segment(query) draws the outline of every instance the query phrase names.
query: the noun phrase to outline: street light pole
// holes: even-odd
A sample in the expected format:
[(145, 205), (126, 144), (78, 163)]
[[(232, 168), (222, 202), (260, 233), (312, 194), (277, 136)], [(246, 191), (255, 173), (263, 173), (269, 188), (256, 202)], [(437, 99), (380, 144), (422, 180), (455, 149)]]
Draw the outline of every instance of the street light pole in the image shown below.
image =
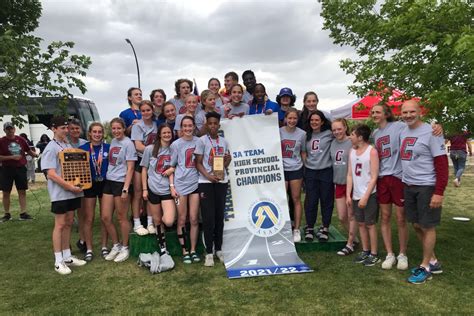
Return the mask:
[(125, 40), (129, 45), (130, 43), (131, 48), (132, 48), (135, 58), (137, 70), (138, 80), (138, 88), (140, 88), (140, 74), (138, 61), (136, 53), (133, 45), (129, 39), (127, 37)]

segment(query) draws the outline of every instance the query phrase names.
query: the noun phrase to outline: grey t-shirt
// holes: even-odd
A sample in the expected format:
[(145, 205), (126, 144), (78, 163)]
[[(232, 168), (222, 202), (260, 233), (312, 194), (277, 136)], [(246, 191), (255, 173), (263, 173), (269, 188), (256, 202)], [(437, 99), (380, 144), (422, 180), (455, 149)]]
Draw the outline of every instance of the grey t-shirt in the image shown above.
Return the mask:
[(195, 167), (195, 162), (194, 151), (197, 145), (200, 141), (198, 137), (193, 136), (193, 140), (185, 140), (180, 138), (171, 144), (171, 165), (176, 167), (175, 174), (175, 178), (174, 182), (176, 191), (181, 195), (187, 195), (195, 191), (198, 187), (199, 173)]
[(333, 183), (342, 185), (346, 183), (347, 179), (347, 175), (349, 155), (350, 151), (352, 147), (352, 143), (350, 139), (347, 139), (340, 142), (336, 139), (334, 139), (331, 144), (330, 148), (331, 158), (333, 170)]
[[(145, 146), (147, 146), (151, 144), (155, 141), (157, 134), (157, 125), (155, 121), (153, 121), (151, 125), (146, 125), (144, 121), (142, 120), (138, 120), (140, 121), (132, 126), (131, 135), (131, 140), (134, 141), (141, 141), (143, 142)], [(142, 157), (142, 153), (137, 151), (137, 153), (138, 157)]]
[[(62, 151), (67, 148), (73, 148), (69, 143), (60, 142), (54, 140), (50, 141), (43, 152), (41, 160), (41, 167), (43, 171), (47, 171), (49, 169), (54, 169), (57, 175), (61, 176), (61, 166), (59, 160), (58, 153)], [(66, 190), (58, 184), (50, 179), (47, 181), (48, 191), (50, 198), (51, 202), (69, 200), (84, 196), (82, 192), (76, 194), (70, 191)]]
[[(195, 114), (194, 118), (195, 120), (195, 135), (201, 129), (205, 122), (205, 120), (203, 121), (199, 118), (199, 114), (204, 112), (203, 110), (202, 112)], [(181, 129), (181, 124), (182, 120), (185, 116), (189, 116), (190, 115), (182, 114), (178, 114), (175, 121), (174, 131), (180, 131)]]
[(248, 104), (253, 100), (253, 95), (251, 94), (246, 90), (246, 92), (245, 90), (242, 97), (242, 101)]
[(240, 115), (242, 112), (244, 115), (248, 115), (249, 113), (250, 108), (248, 104), (244, 102), (241, 102), (237, 105), (235, 105), (231, 103), (226, 104), (227, 107), (228, 105), (231, 109), (228, 114), (229, 115)]
[[(219, 136), (218, 139), (211, 139), (208, 135), (204, 135), (198, 139), (200, 140), (196, 147), (195, 152), (194, 150), (195, 155), (203, 155), (203, 165), (208, 173), (212, 173), (212, 158), (214, 157), (214, 153), (218, 156), (223, 156), (229, 151), (229, 147), (227, 141), (223, 137)], [(199, 172), (199, 183), (211, 183), (208, 179)], [(223, 183), (228, 183), (228, 177), (226, 169), (224, 169), (224, 179), (218, 182)]]
[(434, 157), (446, 155), (444, 137), (431, 135), (433, 131), (431, 125), (424, 123), (416, 129), (410, 129), (408, 126), (403, 129), (400, 136), (401, 141), (400, 150), (400, 154), (403, 173), (402, 181), (409, 185), (415, 185), (434, 186), (436, 182), (436, 176), (434, 164)]
[(320, 170), (328, 168), (332, 165), (330, 154), (330, 149), (331, 143), (334, 138), (330, 129), (325, 131), (317, 133), (313, 132), (310, 140), (306, 142), (306, 153), (307, 151), (306, 167), (310, 169), (316, 170)]
[(400, 157), (400, 133), (406, 126), (405, 122), (398, 121), (396, 122), (388, 122), (384, 128), (379, 128), (375, 129), (372, 135), (376, 149), (377, 149), (380, 161), (380, 166), (379, 177), (391, 175), (401, 179), (402, 177), (402, 169)]
[(80, 138), (79, 138), (77, 143), (73, 143), (70, 139), (71, 138), (68, 138), (69, 144), (70, 144), (72, 148), (76, 148), (76, 149), (83, 145), (83, 144), (87, 143), (87, 140)]
[(148, 186), (149, 190), (158, 195), (166, 195), (170, 194), (169, 179), (168, 177), (162, 175), (163, 172), (170, 167), (171, 159), (171, 152), (169, 147), (161, 147), (158, 152), (157, 157), (152, 156), (154, 145), (150, 145), (145, 148), (142, 159), (139, 165), (147, 168), (148, 182)]
[(137, 161), (137, 153), (134, 145), (128, 137), (124, 137), (122, 140), (113, 139), (110, 146), (109, 155), (109, 163), (107, 173), (107, 180), (115, 181), (120, 182), (124, 182), (126, 177), (127, 169), (127, 161)]
[(281, 127), (280, 130), (281, 147), (282, 153), (284, 171), (297, 171), (303, 167), (303, 163), (301, 155), (301, 151), (306, 151), (306, 134), (301, 128), (297, 128), (292, 132), (288, 132), (285, 127)]
[(179, 99), (174, 97), (167, 101), (174, 104), (176, 108), (176, 112), (177, 114), (181, 114), (187, 111), (186, 110), (184, 103), (185, 102), (181, 99)]

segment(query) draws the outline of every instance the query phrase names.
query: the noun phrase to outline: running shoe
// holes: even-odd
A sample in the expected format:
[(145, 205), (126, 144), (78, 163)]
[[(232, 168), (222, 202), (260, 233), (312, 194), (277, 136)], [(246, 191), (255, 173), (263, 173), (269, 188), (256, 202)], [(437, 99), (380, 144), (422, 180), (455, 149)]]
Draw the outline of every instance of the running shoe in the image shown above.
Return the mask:
[(408, 268), (408, 260), (407, 256), (403, 254), (399, 254), (399, 256), (397, 256), (397, 269), (400, 270), (407, 270)]
[(129, 257), (129, 251), (128, 247), (122, 247), (122, 248), (116, 257), (115, 256), (114, 262), (118, 262), (117, 263), (126, 261)]
[(219, 250), (215, 252), (216, 257), (218, 258), (221, 263), (224, 263), (224, 258), (223, 251), (221, 250)]
[(394, 255), (392, 254), (388, 254), (390, 255), (387, 255), (384, 261), (381, 266), (382, 268), (383, 269), (388, 270), (392, 269), (393, 265), (396, 263), (396, 259)]
[[(434, 264), (429, 264), (430, 269), (430, 273), (433, 274), (439, 274), (443, 273), (442, 267), (439, 261), (438, 261)], [(410, 270), (412, 274), (419, 268), (417, 267), (415, 267)]]
[(20, 214), (19, 219), (20, 221), (33, 220), (33, 217), (28, 214), (29, 213), (24, 212)]
[(140, 226), (134, 227), (134, 231), (137, 235), (141, 236), (148, 235), (149, 233), (149, 231), (141, 225)]
[(204, 266), (209, 267), (213, 267), (214, 265), (214, 258), (213, 254), (206, 254), (205, 259)]
[(293, 232), (293, 237), (294, 243), (301, 242), (301, 233), (299, 229), (294, 229)]
[(72, 271), (62, 260), (59, 264), (55, 264), (55, 271), (62, 275), (66, 275), (71, 273)]
[(10, 220), (11, 220), (11, 214), (9, 213), (5, 213), (5, 214), (0, 220), (0, 222), (6, 222)]
[(104, 259), (108, 261), (111, 261), (115, 259), (118, 255), (120, 253), (121, 247), (120, 245), (113, 247), (108, 254), (109, 255), (106, 255)]
[(64, 260), (64, 263), (68, 266), (76, 267), (81, 266), (87, 265), (85, 264), (88, 263), (84, 260), (78, 258), (74, 256), (72, 256), (66, 260)]
[(156, 230), (155, 226), (151, 224), (152, 225), (148, 225), (146, 229), (147, 229), (149, 235), (150, 234), (156, 234)]
[(433, 278), (432, 277), (431, 273), (427, 271), (424, 267), (420, 266), (419, 267), (415, 269), (415, 270), (412, 274), (407, 280), (409, 283), (416, 284), (422, 284), (426, 282), (427, 280), (431, 280)]
[(366, 259), (362, 262), (364, 266), (369, 267), (373, 266), (379, 262), (381, 260), (375, 255), (370, 254)]
[(370, 254), (364, 251), (363, 251), (359, 253), (354, 260), (355, 263), (362, 263), (366, 260), (369, 255)]

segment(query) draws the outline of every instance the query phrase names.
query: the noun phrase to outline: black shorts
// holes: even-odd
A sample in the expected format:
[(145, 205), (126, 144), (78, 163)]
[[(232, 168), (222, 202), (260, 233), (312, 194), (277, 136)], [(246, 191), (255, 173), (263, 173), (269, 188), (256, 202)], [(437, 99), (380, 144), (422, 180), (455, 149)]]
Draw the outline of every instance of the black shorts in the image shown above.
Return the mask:
[(407, 221), (411, 223), (415, 223), (424, 228), (431, 228), (440, 224), (442, 207), (433, 209), (430, 206), (431, 199), (434, 192), (434, 186), (412, 186), (404, 185), (404, 193), (405, 205), (404, 207)]
[(300, 169), (295, 171), (284, 171), (284, 177), (285, 181), (300, 180), (302, 180), (304, 175), (303, 170), (303, 168)]
[(173, 200), (173, 196), (172, 198), (171, 194), (163, 195), (158, 195), (149, 190), (148, 191), (148, 201), (152, 204), (154, 205), (159, 204), (162, 202), (160, 201), (169, 200)]
[(102, 198), (104, 186), (105, 186), (105, 181), (98, 182), (94, 181), (91, 188), (83, 191), (84, 193), (84, 197), (87, 198), (94, 198), (99, 197), (97, 198)]
[(0, 191), (11, 192), (13, 186), (13, 182), (15, 182), (15, 186), (17, 190), (28, 190), (27, 170), (26, 166), (18, 167), (8, 167), (4, 166), (0, 168)]
[(377, 223), (378, 219), (379, 211), (379, 206), (376, 197), (376, 192), (370, 195), (365, 208), (361, 209), (358, 205), (359, 200), (352, 200), (352, 204), (355, 218), (358, 223), (364, 223), (367, 225), (373, 225)]
[(71, 199), (65, 200), (52, 202), (51, 205), (51, 212), (55, 214), (64, 214), (70, 211), (75, 211), (75, 210), (80, 208), (81, 206), (81, 198), (73, 198), (75, 199)]
[(140, 163), (142, 159), (143, 158), (139, 157), (138, 157), (136, 162), (135, 160), (135, 165), (134, 170), (137, 172), (141, 173), (142, 171), (142, 166), (140, 166)]
[[(102, 194), (107, 194), (115, 196), (113, 197), (121, 196), (124, 185), (124, 182), (120, 182), (108, 180), (106, 180), (105, 183)], [(129, 194), (133, 193), (133, 188), (131, 185), (128, 190)]]

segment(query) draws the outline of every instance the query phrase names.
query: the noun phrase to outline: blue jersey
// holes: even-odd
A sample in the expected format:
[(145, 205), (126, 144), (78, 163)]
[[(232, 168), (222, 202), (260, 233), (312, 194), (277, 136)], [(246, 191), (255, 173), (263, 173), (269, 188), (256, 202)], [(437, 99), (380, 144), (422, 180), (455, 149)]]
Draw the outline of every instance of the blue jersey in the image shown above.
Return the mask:
[(279, 110), (279, 105), (276, 103), (272, 101), (268, 100), (266, 100), (264, 104), (259, 105), (253, 102), (248, 103), (250, 107), (249, 111), (249, 115), (259, 114), (264, 113), (268, 110), (272, 110), (276, 114)]
[[(88, 152), (89, 152), (89, 160), (92, 178), (94, 181), (98, 175), (97, 176), (97, 171), (93, 160), (95, 157), (95, 161), (97, 161), (102, 145), (93, 146), (93, 154), (91, 150), (90, 142), (87, 142), (78, 148)], [(108, 166), (108, 155), (110, 147), (110, 144), (103, 143), (102, 154), (102, 160), (100, 168), (100, 174), (103, 179), (106, 179), (106, 175)]]
[(127, 128), (132, 125), (133, 121), (136, 119), (140, 120), (142, 118), (141, 113), (139, 110), (134, 110), (130, 108), (128, 108), (120, 113), (119, 116), (119, 117), (123, 119)]

